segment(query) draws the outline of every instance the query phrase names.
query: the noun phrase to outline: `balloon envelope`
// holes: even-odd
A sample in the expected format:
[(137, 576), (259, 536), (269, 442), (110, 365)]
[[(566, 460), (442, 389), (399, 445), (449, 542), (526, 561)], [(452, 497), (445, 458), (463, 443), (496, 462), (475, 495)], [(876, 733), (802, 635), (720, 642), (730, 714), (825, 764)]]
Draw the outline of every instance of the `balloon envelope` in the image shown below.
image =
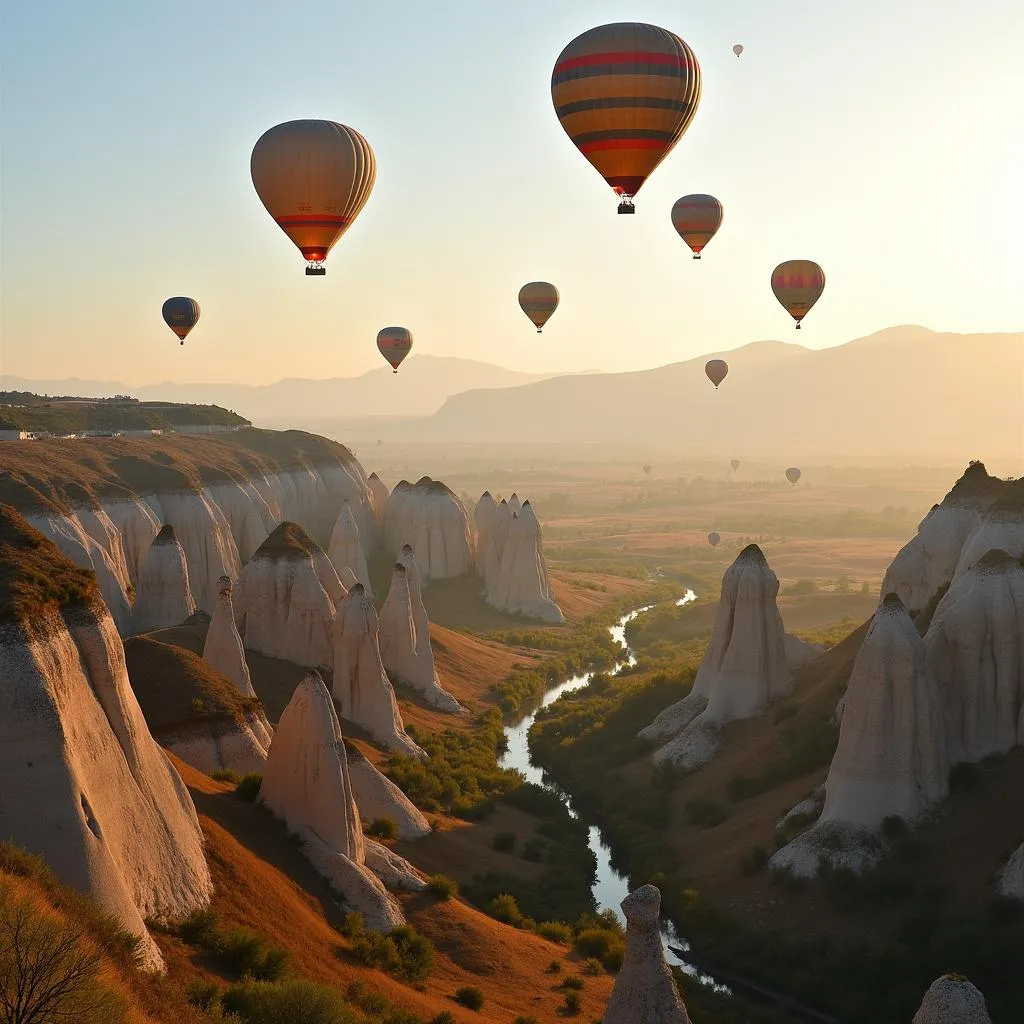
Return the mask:
[(572, 142), (619, 196), (632, 197), (680, 139), (694, 117), (701, 97), (701, 68), (692, 50), (681, 38), (663, 28), (643, 23), (616, 23), (593, 28), (573, 39), (558, 56), (551, 76), (551, 93), (556, 115)]
[(739, 459), (733, 459), (730, 463), (731, 469), (734, 471), (738, 470), (741, 463)]
[(652, 468), (651, 464), (646, 464), (641, 467), (646, 476), (651, 474)]
[(708, 534), (708, 540), (710, 544), (714, 549), (719, 544), (721, 539), (720, 535), (716, 532), (712, 532)]
[(253, 148), (250, 167), (254, 186), (266, 210), (311, 264), (321, 263), (364, 206), (374, 185), (376, 169), (374, 153), (364, 136), (348, 126), (328, 120), (294, 120), (274, 126), (262, 135)]
[(396, 373), (399, 366), (411, 350), (413, 343), (412, 333), (405, 327), (386, 327), (379, 332), (377, 338), (377, 347)]
[(518, 298), (521, 308), (540, 333), (542, 329), (559, 304), (559, 292), (555, 286), (547, 282), (529, 282), (520, 289)]
[(182, 296), (177, 296), (166, 299), (162, 307), (162, 316), (166, 324), (180, 340), (182, 344), (189, 333), (196, 324), (200, 316), (200, 306), (194, 299)]
[(671, 218), (673, 226), (693, 252), (696, 258), (700, 258), (701, 252), (718, 230), (722, 222), (723, 210), (721, 203), (714, 197), (706, 194), (695, 194), (682, 197), (676, 201), (671, 210)]
[(705, 373), (717, 389), (719, 385), (725, 378), (728, 372), (728, 365), (724, 360), (718, 359), (714, 359), (707, 362), (705, 368)]
[(802, 320), (822, 294), (825, 284), (825, 276), (820, 266), (811, 260), (791, 260), (780, 264), (773, 272), (771, 279), (771, 286), (777, 300), (795, 320), (798, 330)]
[(801, 469), (794, 467), (786, 468), (785, 475), (791, 484), (795, 485), (801, 477)]
[(744, 46), (741, 44), (735, 44), (732, 49), (735, 55), (738, 57), (741, 55), (744, 50)]

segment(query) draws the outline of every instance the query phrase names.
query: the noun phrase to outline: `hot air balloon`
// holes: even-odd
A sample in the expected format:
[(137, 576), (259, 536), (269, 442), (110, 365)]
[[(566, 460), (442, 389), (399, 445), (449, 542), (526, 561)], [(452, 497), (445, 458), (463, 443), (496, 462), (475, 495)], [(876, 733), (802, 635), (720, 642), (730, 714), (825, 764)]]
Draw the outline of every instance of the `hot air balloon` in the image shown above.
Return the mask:
[(739, 459), (733, 459), (730, 463), (731, 469), (735, 472), (739, 467), (741, 463)]
[(652, 468), (651, 464), (646, 464), (641, 467), (646, 476), (651, 474)]
[(542, 333), (542, 329), (559, 304), (559, 292), (555, 286), (547, 282), (529, 282), (520, 289), (518, 298), (521, 308), (537, 329), (537, 333)]
[(801, 470), (796, 467), (791, 467), (786, 469), (785, 474), (790, 483), (795, 486), (801, 477)]
[(776, 267), (771, 278), (771, 286), (777, 300), (790, 314), (796, 322), (796, 329), (800, 329), (802, 320), (822, 294), (825, 284), (825, 276), (820, 266), (811, 260), (789, 260)]
[(708, 541), (713, 548), (717, 547), (721, 539), (720, 535), (716, 532), (712, 532), (708, 534)]
[(377, 338), (377, 347), (386, 360), (393, 368), (393, 372), (397, 374), (399, 366), (408, 354), (413, 346), (413, 334), (405, 327), (386, 327), (379, 332)]
[(177, 296), (166, 299), (162, 307), (162, 316), (165, 322), (179, 339), (182, 346), (186, 337), (197, 323), (200, 316), (200, 306), (194, 299), (182, 296)]
[(741, 44), (735, 44), (732, 48), (733, 53), (738, 57), (742, 54), (744, 50), (744, 46)]
[(681, 38), (664, 29), (644, 23), (614, 23), (590, 29), (569, 42), (557, 59), (551, 77), (552, 100), (560, 123), (576, 147), (621, 198), (617, 213), (634, 214), (633, 197), (686, 131), (697, 110), (701, 95), (701, 68), (692, 50)]
[(686, 195), (677, 200), (671, 210), (672, 225), (694, 253), (693, 259), (699, 260), (703, 249), (713, 237), (721, 225), (723, 214), (722, 205), (715, 197), (703, 194)]
[(307, 260), (306, 275), (321, 276), (325, 274), (323, 263), (331, 249), (359, 214), (372, 191), (376, 170), (374, 153), (364, 136), (348, 126), (328, 120), (294, 120), (271, 127), (256, 143), (251, 154), (251, 176), (258, 195), (266, 209)]
[(714, 359), (707, 362), (705, 366), (705, 373), (714, 385), (717, 391), (719, 385), (725, 378), (728, 372), (728, 365), (724, 360), (718, 359)]
[(384, 445), (383, 444), (383, 440), (382, 439), (378, 439), (377, 441), (377, 445), (380, 446)]

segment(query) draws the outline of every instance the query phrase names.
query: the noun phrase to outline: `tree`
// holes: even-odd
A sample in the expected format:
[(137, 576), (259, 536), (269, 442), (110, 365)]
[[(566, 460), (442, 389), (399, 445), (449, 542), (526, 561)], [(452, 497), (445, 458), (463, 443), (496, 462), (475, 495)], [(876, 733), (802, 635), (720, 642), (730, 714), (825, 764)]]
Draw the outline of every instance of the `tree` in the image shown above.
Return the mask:
[(118, 1024), (126, 1018), (123, 1002), (100, 984), (101, 952), (85, 942), (86, 930), (79, 925), (63, 922), (38, 910), (28, 898), (16, 898), (9, 883), (0, 882), (0, 1011), (4, 1024)]

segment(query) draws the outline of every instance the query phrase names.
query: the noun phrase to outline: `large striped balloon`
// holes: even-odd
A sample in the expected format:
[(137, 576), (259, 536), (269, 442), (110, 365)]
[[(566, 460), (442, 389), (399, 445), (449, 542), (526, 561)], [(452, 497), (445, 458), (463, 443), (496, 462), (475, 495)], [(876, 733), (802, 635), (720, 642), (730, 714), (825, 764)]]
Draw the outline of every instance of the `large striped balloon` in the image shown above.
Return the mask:
[(721, 225), (723, 217), (723, 209), (721, 204), (715, 197), (704, 194), (694, 194), (682, 197), (676, 201), (671, 210), (671, 221), (677, 232), (691, 249), (694, 254), (694, 259), (700, 259), (701, 251), (713, 237)]
[(796, 329), (800, 329), (802, 320), (821, 296), (825, 285), (825, 278), (822, 268), (815, 262), (808, 260), (789, 260), (776, 267), (771, 278), (771, 286), (777, 300), (790, 314), (796, 322)]
[(251, 175), (256, 190), (266, 209), (310, 264), (306, 274), (321, 275), (325, 270), (320, 265), (365, 205), (375, 182), (375, 157), (369, 144), (360, 133), (343, 124), (324, 120), (296, 120), (280, 124), (266, 131), (255, 144), (251, 157)]
[(695, 54), (683, 40), (665, 29), (642, 23), (615, 23), (594, 28), (573, 39), (562, 51), (554, 66), (551, 82), (552, 99), (560, 124), (578, 148), (620, 197), (632, 198), (685, 132), (695, 115), (701, 96), (701, 70)]
[(379, 332), (377, 338), (377, 348), (392, 367), (393, 372), (397, 374), (399, 366), (411, 350), (413, 343), (412, 333), (405, 327), (386, 327)]
[(521, 308), (537, 329), (537, 333), (542, 333), (542, 329), (559, 304), (559, 292), (555, 286), (547, 282), (529, 282), (520, 289), (518, 298)]
[(197, 301), (189, 297), (181, 296), (176, 296), (166, 299), (162, 306), (162, 317), (167, 325), (179, 339), (182, 346), (186, 337), (198, 321), (200, 314), (200, 307)]

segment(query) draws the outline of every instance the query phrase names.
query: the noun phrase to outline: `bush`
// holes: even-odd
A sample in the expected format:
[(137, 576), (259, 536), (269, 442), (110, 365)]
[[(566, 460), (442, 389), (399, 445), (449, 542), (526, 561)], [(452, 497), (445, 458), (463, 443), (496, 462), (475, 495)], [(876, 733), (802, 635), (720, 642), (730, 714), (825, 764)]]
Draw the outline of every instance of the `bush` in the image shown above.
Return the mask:
[(547, 852), (547, 844), (540, 838), (536, 836), (532, 836), (524, 843), (522, 855), (525, 860), (532, 862), (539, 863), (544, 860)]
[(769, 858), (768, 853), (762, 845), (756, 845), (742, 855), (740, 861), (741, 870), (744, 875), (752, 875), (761, 871), (768, 862)]
[(223, 997), (223, 1008), (239, 1015), (246, 1024), (281, 1024), (292, 1021), (308, 1024), (356, 1024), (358, 1019), (352, 1008), (345, 1003), (340, 993), (329, 986), (298, 978), (277, 982), (250, 982), (232, 987)]
[(600, 960), (591, 958), (584, 961), (582, 969), (585, 974), (592, 976), (600, 976), (604, 974), (605, 970), (604, 966)]
[(435, 874), (430, 877), (427, 884), (427, 891), (432, 895), (443, 901), (447, 901), (455, 897), (458, 893), (458, 885), (454, 880), (443, 874)]
[(556, 974), (561, 972), (562, 966), (561, 962), (557, 960), (551, 960), (545, 970), (545, 973), (550, 974)]
[(504, 831), (496, 834), (493, 838), (492, 845), (496, 851), (510, 853), (514, 850), (517, 839), (516, 832)]
[(351, 953), (354, 959), (365, 966), (378, 968), (410, 984), (420, 983), (430, 976), (434, 967), (434, 948), (429, 939), (418, 934), (411, 925), (402, 925), (386, 935), (373, 931), (362, 931), (353, 937)]
[(471, 1010), (478, 1011), (482, 1008), (484, 1001), (484, 997), (482, 992), (479, 988), (472, 986), (462, 986), (456, 992), (454, 997), (455, 1001)]
[(213, 771), (209, 773), (211, 778), (216, 781), (229, 783), (237, 785), (240, 781), (240, 776), (234, 771), (221, 769)]
[(520, 926), (523, 917), (514, 898), (507, 894), (502, 894), (493, 898), (487, 906), (487, 913), (498, 920), (516, 927)]
[(584, 986), (584, 979), (578, 976), (567, 976), (560, 984), (558, 988), (570, 990), (581, 990)]
[(219, 961), (230, 971), (240, 977), (249, 977), (259, 981), (276, 981), (286, 973), (288, 958), (286, 951), (270, 945), (265, 937), (247, 928), (239, 927), (218, 936), (215, 952)]
[(619, 936), (612, 932), (601, 929), (591, 928), (580, 932), (576, 937), (574, 945), (577, 952), (584, 958), (596, 958), (600, 959), (609, 953), (616, 943), (620, 941)]
[(263, 774), (251, 773), (243, 777), (236, 787), (235, 794), (238, 798), (250, 802), (254, 802), (259, 794), (263, 779)]
[(564, 997), (564, 1012), (568, 1015), (575, 1015), (580, 1012), (581, 1004), (581, 1000), (578, 992), (574, 991), (567, 991)]
[(441, 1012), (431, 1019), (430, 1024), (456, 1024), (456, 1020), (454, 1016), (451, 1012), (446, 1010)]
[(382, 817), (374, 820), (366, 830), (365, 834), (375, 839), (388, 840), (396, 839), (398, 835), (398, 830), (396, 822), (392, 819), (386, 817)]
[(536, 929), (537, 934), (550, 941), (562, 944), (567, 944), (571, 941), (573, 936), (572, 929), (566, 924), (559, 922), (541, 922)]

